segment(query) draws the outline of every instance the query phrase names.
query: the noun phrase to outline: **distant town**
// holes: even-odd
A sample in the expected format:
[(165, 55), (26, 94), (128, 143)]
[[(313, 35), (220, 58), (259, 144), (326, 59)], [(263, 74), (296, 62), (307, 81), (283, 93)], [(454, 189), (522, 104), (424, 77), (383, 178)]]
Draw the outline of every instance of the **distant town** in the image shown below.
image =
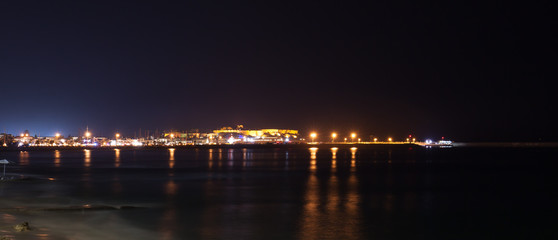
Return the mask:
[(350, 133), (346, 136), (342, 136), (334, 132), (330, 133), (326, 136), (319, 136), (317, 132), (312, 132), (307, 136), (301, 136), (298, 130), (288, 129), (244, 129), (244, 125), (239, 125), (235, 127), (225, 127), (207, 132), (200, 132), (199, 130), (183, 131), (164, 131), (160, 133), (156, 131), (152, 134), (147, 131), (139, 136), (131, 137), (122, 136), (118, 131), (112, 137), (102, 136), (95, 136), (92, 131), (88, 128), (79, 136), (67, 136), (57, 133), (53, 136), (38, 136), (27, 130), (19, 134), (0, 133), (0, 146), (5, 147), (109, 147), (130, 146), (134, 147), (149, 146), (173, 146), (206, 145), (259, 144), (321, 144), (325, 143), (342, 144), (407, 144), (430, 145), (450, 145), (451, 141), (442, 140), (435, 142), (428, 140), (421, 142), (411, 135), (405, 138), (396, 140), (391, 137), (380, 139), (376, 137), (369, 136), (363, 140), (357, 133)]

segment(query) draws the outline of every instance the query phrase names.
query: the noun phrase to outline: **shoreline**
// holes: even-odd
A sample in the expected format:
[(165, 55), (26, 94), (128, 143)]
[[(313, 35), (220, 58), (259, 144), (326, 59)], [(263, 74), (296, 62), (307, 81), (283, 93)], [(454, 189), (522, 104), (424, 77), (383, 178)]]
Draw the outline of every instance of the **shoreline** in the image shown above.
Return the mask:
[[(363, 148), (404, 147), (414, 146), (421, 147), (425, 147), (425, 145), (420, 143), (411, 143), (403, 142), (385, 143), (322, 143), (308, 144), (304, 143), (290, 144), (240, 144), (202, 145), (188, 145), (166, 146), (100, 146), (96, 147), (86, 146), (38, 146), (16, 147), (0, 147), (0, 151), (12, 152), (15, 151), (41, 151), (64, 150), (82, 150), (87, 149), (91, 150), (114, 149), (138, 150), (159, 149), (167, 149), (171, 148), (178, 149), (214, 149), (227, 148), (240, 149), (245, 148), (260, 149), (281, 148), (279, 149), (290, 148), (330, 147), (365, 147)], [(515, 148), (558, 148), (558, 142), (455, 142), (449, 148), (476, 147)], [(428, 145), (437, 148), (443, 148), (448, 146), (444, 146)]]
[(24, 151), (33, 150), (40, 151), (63, 150), (76, 150), (91, 149), (89, 150), (98, 149), (125, 149), (129, 150), (156, 149), (167, 149), (171, 148), (180, 149), (204, 149), (227, 148), (233, 148), (237, 149), (248, 148), (259, 149), (282, 148), (305, 148), (325, 146), (326, 147), (382, 147), (391, 146), (395, 147), (408, 146), (421, 146), (414, 143), (377, 143), (373, 144), (359, 143), (318, 143), (316, 144), (235, 144), (227, 145), (229, 144), (215, 145), (188, 145), (166, 146), (101, 146), (97, 147), (85, 146), (68, 146), (64, 147), (56, 146), (43, 146), (21, 147), (0, 147), (0, 151), (4, 150), (7, 151)]

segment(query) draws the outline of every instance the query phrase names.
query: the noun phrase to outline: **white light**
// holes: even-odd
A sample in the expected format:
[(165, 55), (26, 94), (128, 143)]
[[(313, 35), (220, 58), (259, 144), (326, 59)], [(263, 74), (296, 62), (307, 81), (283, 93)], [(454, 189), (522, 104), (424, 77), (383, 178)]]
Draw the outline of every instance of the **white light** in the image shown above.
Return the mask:
[(133, 140), (132, 142), (132, 146), (142, 146), (143, 144), (137, 140)]

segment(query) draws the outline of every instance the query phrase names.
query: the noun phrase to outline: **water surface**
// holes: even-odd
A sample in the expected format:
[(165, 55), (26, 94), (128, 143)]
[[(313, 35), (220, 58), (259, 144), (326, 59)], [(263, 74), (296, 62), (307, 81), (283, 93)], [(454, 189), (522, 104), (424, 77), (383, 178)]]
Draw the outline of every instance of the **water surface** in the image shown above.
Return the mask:
[(0, 183), (0, 209), (17, 207), (36, 208), (81, 205), (135, 206), (146, 208), (128, 210), (73, 212), (29, 212), (0, 211), (0, 224), (6, 227), (27, 220), (36, 230), (16, 235), (18, 239), (312, 239), (434, 239), (555, 238), (556, 162), (557, 148), (474, 148), (426, 149), (415, 146), (343, 146), (224, 147), (220, 148), (97, 149), (2, 151), (0, 157), (16, 163), (8, 168), (8, 173), (30, 176), (35, 180), (7, 182)]

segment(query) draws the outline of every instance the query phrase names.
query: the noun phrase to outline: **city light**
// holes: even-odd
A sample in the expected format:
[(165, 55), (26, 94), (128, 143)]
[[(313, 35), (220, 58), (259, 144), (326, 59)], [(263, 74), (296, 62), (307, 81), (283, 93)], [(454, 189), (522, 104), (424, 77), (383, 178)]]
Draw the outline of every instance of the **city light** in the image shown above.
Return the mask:
[(310, 134), (310, 136), (312, 140), (312, 142), (315, 142), (315, 138), (317, 137), (317, 133), (313, 132)]
[(324, 139), (318, 140), (318, 131), (311, 131), (306, 139), (303, 137), (298, 137), (298, 130), (278, 129), (261, 129), (257, 130), (239, 129), (234, 129), (227, 127), (216, 130), (206, 132), (192, 131), (192, 132), (172, 130), (162, 134), (149, 135), (148, 133), (139, 137), (127, 138), (122, 135), (118, 132), (113, 133), (113, 137), (95, 136), (87, 128), (82, 137), (66, 137), (59, 132), (55, 132), (53, 137), (43, 136), (32, 134), (27, 130), (17, 135), (13, 136), (11, 142), (0, 142), (0, 147), (5, 147), (16, 146), (21, 147), (52, 146), (93, 147), (98, 146), (102, 147), (109, 146), (176, 146), (199, 145), (244, 144), (296, 144), (305, 143), (314, 145), (325, 144), (343, 143), (352, 145), (361, 144), (412, 144), (420, 146), (429, 146), (432, 144), (443, 146), (450, 146), (454, 145), (452, 141), (443, 141), (434, 143), (432, 140), (428, 139), (424, 141), (419, 140), (413, 135), (404, 135), (406, 136), (398, 141), (391, 137), (385, 137), (383, 141), (381, 137), (374, 137), (366, 138), (358, 137), (358, 132), (351, 132), (345, 137), (339, 140), (340, 134), (332, 131), (329, 136), (331, 139)]

